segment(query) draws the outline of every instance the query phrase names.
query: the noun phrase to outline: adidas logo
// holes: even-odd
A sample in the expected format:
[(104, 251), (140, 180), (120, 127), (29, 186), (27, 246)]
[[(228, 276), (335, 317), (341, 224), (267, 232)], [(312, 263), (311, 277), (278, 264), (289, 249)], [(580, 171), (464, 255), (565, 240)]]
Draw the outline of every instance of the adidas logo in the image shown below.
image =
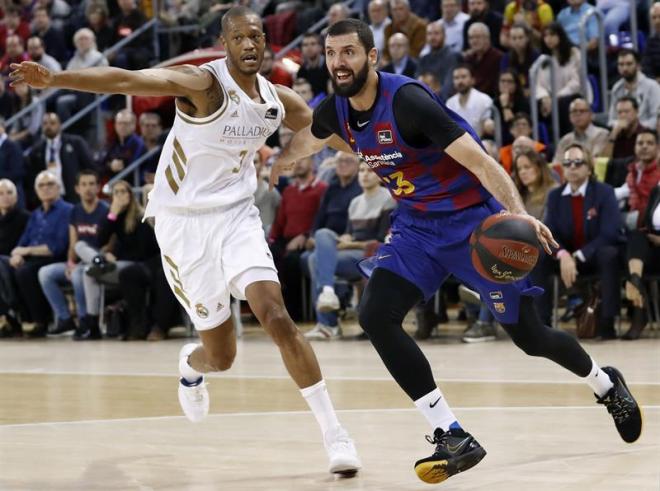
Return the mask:
[(238, 116), (238, 112), (237, 110), (233, 112), (230, 116), (230, 117), (235, 118), (239, 117)]

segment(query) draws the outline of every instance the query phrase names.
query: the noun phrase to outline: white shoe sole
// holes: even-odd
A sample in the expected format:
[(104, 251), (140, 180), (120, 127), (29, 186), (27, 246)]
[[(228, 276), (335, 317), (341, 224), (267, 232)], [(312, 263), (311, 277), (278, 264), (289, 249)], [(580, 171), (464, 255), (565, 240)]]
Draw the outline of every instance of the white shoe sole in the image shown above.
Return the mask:
[(322, 313), (329, 313), (338, 311), (340, 307), (339, 304), (335, 304), (334, 303), (330, 304), (318, 304), (317, 307), (318, 311)]
[(361, 463), (353, 458), (347, 457), (342, 459), (338, 459), (330, 465), (329, 472), (333, 474), (340, 474), (346, 476), (353, 476), (359, 471), (361, 467)]
[(473, 338), (463, 337), (462, 340), (463, 342), (468, 343), (478, 343), (482, 342), (495, 341), (497, 337), (493, 336), (485, 336), (477, 338)]

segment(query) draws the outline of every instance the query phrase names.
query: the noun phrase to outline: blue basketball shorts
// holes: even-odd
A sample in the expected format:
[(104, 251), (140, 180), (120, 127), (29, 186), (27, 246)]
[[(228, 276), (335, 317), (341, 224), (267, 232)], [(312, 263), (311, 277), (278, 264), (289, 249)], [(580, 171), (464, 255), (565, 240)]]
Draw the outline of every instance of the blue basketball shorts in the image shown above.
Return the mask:
[(543, 294), (543, 289), (533, 286), (528, 278), (513, 283), (503, 284), (490, 281), (479, 274), (472, 264), (469, 238), (474, 229), (487, 217), (503, 210), (502, 205), (493, 198), (483, 203), (451, 213), (436, 215), (413, 214), (404, 210), (396, 210), (392, 215), (392, 238), (390, 242), (381, 246), (376, 255), (359, 263), (360, 270), (368, 277), (375, 268), (384, 268), (406, 279), (417, 286), (422, 292), (425, 300), (430, 299), (450, 274), (471, 288), (479, 292), (482, 300), (500, 323), (515, 324), (518, 320), (520, 296), (537, 296)]

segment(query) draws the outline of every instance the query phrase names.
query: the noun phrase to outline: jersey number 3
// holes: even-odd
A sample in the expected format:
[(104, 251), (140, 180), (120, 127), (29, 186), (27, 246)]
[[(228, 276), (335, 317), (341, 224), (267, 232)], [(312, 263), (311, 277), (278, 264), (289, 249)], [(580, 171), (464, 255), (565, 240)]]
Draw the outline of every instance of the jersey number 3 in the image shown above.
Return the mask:
[(393, 173), (388, 176), (383, 178), (384, 181), (389, 184), (393, 180), (395, 180), (396, 188), (393, 189), (393, 191), (396, 196), (405, 195), (409, 195), (415, 191), (415, 186), (409, 181), (404, 179), (404, 175), (402, 171), (397, 172)]

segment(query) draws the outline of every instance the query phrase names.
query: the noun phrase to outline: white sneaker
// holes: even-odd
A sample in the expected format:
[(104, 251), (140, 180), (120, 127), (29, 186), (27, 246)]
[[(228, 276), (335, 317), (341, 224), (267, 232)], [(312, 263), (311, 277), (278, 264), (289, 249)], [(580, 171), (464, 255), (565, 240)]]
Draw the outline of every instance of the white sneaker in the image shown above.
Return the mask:
[[(205, 379), (203, 376), (193, 383), (188, 382), (183, 376), (179, 379), (178, 396), (179, 402), (184, 413), (189, 420), (193, 422), (198, 422), (202, 420), (207, 416), (209, 411), (210, 399)], [(199, 344), (191, 343), (183, 346), (179, 354), (179, 361), (186, 359)]]
[(339, 326), (326, 326), (318, 322), (315, 327), (311, 330), (304, 334), (305, 338), (312, 340), (327, 340), (336, 339), (340, 337), (340, 330)]
[(339, 299), (333, 289), (328, 287), (324, 287), (323, 291), (319, 295), (317, 301), (317, 308), (319, 312), (326, 313), (337, 311), (340, 307), (340, 303)]
[(329, 472), (346, 476), (351, 476), (358, 472), (362, 465), (357, 453), (353, 440), (349, 436), (346, 430), (342, 426), (338, 426), (327, 431), (324, 437), (324, 443), (329, 459)]

